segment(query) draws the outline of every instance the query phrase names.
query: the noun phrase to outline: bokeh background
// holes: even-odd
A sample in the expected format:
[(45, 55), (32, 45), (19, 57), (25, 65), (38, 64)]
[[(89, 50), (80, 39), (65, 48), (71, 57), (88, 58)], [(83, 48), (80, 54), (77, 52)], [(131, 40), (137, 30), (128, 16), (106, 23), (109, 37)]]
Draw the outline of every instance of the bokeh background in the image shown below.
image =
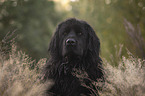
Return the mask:
[[(48, 52), (48, 46), (51, 38), (58, 24), (68, 18), (75, 18), (84, 20), (88, 22), (93, 28), (100, 39), (101, 45), (101, 57), (103, 61), (103, 69), (105, 80), (103, 84), (97, 80), (99, 82), (92, 83), (97, 89), (99, 85), (102, 90), (98, 90), (100, 96), (145, 96), (145, 0), (0, 0), (0, 96), (44, 96), (46, 89), (50, 88), (53, 83), (51, 79), (46, 82), (42, 81), (43, 76), (42, 71), (49, 57)], [(95, 92), (90, 86), (84, 86), (89, 88)], [(85, 82), (81, 82), (82, 85)]]
[(130, 50), (132, 54), (138, 57), (145, 58), (145, 43), (143, 39), (145, 38), (145, 0), (0, 0), (0, 38), (1, 40), (5, 37), (7, 33), (15, 31), (13, 37), (17, 36), (16, 37), (16, 41), (18, 48), (22, 50), (31, 57), (36, 60), (38, 60), (41, 58), (48, 57), (48, 53), (47, 50), (50, 39), (58, 24), (64, 20), (73, 17), (87, 21), (94, 29), (96, 33), (100, 39), (101, 43), (101, 57), (105, 58), (109, 61), (111, 54), (116, 54), (114, 50), (119, 50), (120, 46), (122, 48), (120, 56), (124, 55), (125, 57), (127, 53), (126, 50)]

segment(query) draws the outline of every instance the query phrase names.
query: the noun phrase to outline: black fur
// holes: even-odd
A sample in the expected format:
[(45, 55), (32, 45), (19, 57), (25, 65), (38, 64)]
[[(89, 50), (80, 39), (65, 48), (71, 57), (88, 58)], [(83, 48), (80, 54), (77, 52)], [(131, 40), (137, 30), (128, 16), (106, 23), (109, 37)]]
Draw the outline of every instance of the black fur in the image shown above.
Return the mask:
[[(52, 79), (54, 81), (54, 85), (48, 90), (47, 91), (48, 94), (52, 93), (53, 95), (54, 96), (79, 96), (82, 94), (87, 96), (92, 93), (91, 92), (88, 88), (82, 86), (81, 83), (80, 79), (76, 76), (71, 73), (73, 73), (73, 69), (77, 69), (85, 71), (88, 74), (88, 78), (94, 81), (98, 79), (102, 79), (103, 78), (102, 65), (102, 61), (99, 55), (100, 47), (100, 43), (99, 39), (95, 33), (93, 29), (87, 22), (73, 18), (71, 18), (59, 24), (54, 35), (51, 40), (49, 47), (50, 58), (49, 59), (45, 67), (44, 74), (44, 80)], [(75, 46), (70, 46), (72, 47), (67, 46), (66, 42), (69, 38), (73, 38), (76, 42)], [(84, 82), (87, 83), (88, 86), (89, 81)], [(84, 80), (85, 81), (85, 77)]]

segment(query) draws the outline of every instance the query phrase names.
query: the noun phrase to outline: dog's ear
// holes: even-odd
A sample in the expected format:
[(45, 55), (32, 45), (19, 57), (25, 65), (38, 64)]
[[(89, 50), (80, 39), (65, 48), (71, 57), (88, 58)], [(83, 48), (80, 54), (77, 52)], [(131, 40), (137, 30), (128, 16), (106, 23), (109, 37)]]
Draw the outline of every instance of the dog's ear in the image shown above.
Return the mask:
[(100, 41), (92, 27), (86, 22), (85, 23), (85, 30), (87, 31), (88, 35), (88, 50), (92, 52), (93, 53), (94, 53), (98, 56), (99, 56), (100, 46)]
[(61, 24), (60, 23), (57, 27), (55, 32), (50, 42), (48, 50), (49, 51), (51, 56), (53, 55), (54, 56), (58, 56), (59, 51), (58, 53), (59, 49), (59, 32)]

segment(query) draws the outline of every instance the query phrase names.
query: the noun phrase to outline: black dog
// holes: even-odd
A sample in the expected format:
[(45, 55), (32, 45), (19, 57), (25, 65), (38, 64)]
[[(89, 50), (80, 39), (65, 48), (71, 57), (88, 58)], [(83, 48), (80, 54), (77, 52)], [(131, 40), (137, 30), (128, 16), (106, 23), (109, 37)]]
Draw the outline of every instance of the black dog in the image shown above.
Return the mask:
[[(76, 69), (85, 71), (87, 74), (89, 79), (96, 81), (98, 79), (99, 79), (103, 78), (103, 74), (102, 70), (101, 59), (99, 56), (100, 44), (100, 42), (94, 31), (90, 25), (87, 22), (75, 19), (76, 18), (71, 18), (59, 24), (53, 37), (50, 43), (49, 50), (50, 54), (50, 58), (47, 63), (45, 67), (44, 74), (44, 78), (45, 80), (52, 79), (54, 82), (54, 84), (50, 90), (47, 90), (47, 93), (51, 93), (55, 96), (79, 96), (82, 94), (87, 96), (91, 93), (89, 89), (81, 85), (81, 81), (80, 80), (77, 76), (73, 74), (73, 70)], [(85, 82), (88, 86), (89, 81), (85, 81)]]

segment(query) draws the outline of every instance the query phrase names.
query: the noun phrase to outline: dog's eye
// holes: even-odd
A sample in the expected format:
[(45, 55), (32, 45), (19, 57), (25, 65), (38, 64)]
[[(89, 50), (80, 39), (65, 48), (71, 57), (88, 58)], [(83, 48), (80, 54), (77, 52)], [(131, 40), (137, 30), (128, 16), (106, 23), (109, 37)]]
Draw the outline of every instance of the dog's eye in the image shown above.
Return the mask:
[(80, 35), (84, 34), (81, 32), (76, 33), (79, 35)]
[(64, 30), (63, 35), (67, 35), (68, 34), (66, 30), (65, 32)]

